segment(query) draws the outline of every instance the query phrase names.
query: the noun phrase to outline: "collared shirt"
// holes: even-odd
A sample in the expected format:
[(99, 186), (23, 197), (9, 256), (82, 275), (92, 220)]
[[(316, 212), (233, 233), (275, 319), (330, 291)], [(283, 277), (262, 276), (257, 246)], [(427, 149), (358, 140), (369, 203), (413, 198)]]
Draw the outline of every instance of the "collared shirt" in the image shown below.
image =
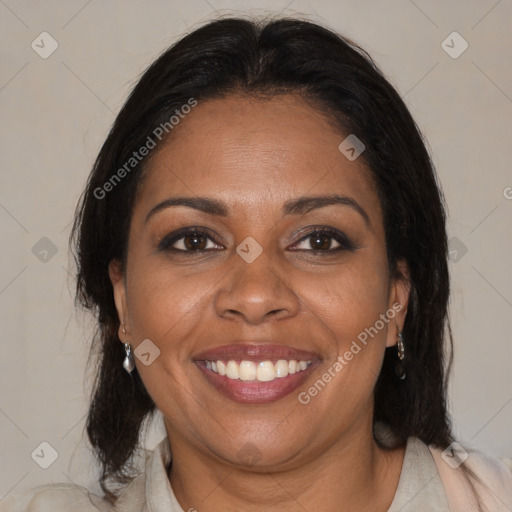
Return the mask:
[[(98, 496), (81, 487), (68, 484), (50, 484), (36, 487), (22, 494), (9, 496), (0, 501), (0, 512), (187, 512), (201, 511), (201, 504), (179, 504), (170, 485), (167, 469), (171, 459), (170, 447), (167, 436), (146, 457), (143, 471), (123, 489), (114, 506), (108, 504)], [(388, 512), (465, 512), (478, 511), (478, 508), (468, 508), (465, 504), (452, 506), (455, 502), (448, 499), (449, 495), (467, 495), (467, 487), (459, 480), (460, 472), (455, 479), (455, 469), (449, 467), (447, 463), (441, 460), (441, 452), (428, 446), (419, 439), (411, 437), (407, 442), (402, 469), (395, 497)], [(492, 502), (491, 512), (512, 511), (512, 472), (497, 459), (472, 450), (472, 468), (476, 470), (482, 469), (488, 485), (497, 499)], [(445, 464), (446, 468), (439, 466)]]

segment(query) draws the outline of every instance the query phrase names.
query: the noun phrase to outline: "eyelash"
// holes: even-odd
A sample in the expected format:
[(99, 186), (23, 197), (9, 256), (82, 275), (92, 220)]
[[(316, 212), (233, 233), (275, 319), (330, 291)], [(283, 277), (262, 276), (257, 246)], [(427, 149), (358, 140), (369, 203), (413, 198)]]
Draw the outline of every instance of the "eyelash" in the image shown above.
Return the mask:
[(331, 248), (326, 250), (310, 249), (292, 249), (298, 251), (304, 251), (311, 252), (314, 254), (322, 254), (322, 255), (335, 253), (346, 250), (353, 251), (355, 247), (345, 234), (332, 228), (318, 226), (315, 227), (299, 239), (295, 245), (315, 236), (325, 236), (334, 240), (339, 243), (339, 247)]
[[(158, 250), (168, 252), (181, 253), (198, 254), (217, 249), (207, 249), (193, 250), (177, 249), (171, 246), (183, 238), (191, 236), (204, 236), (218, 245), (220, 245), (209, 231), (203, 228), (195, 227), (197, 228), (184, 228), (168, 235), (162, 239), (158, 245)], [(315, 226), (312, 230), (294, 244), (294, 246), (314, 236), (326, 236), (333, 239), (340, 244), (339, 247), (331, 248), (326, 250), (312, 249), (291, 249), (295, 251), (305, 251), (323, 255), (335, 253), (344, 250), (353, 251), (355, 247), (344, 233), (338, 231), (333, 229), (319, 226)]]

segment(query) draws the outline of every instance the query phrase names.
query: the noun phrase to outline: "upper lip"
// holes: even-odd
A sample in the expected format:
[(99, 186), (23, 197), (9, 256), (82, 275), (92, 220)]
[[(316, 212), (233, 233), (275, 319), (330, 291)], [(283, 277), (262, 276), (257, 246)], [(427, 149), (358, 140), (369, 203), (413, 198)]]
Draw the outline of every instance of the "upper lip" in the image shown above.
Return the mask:
[(298, 349), (289, 346), (273, 343), (237, 342), (237, 343), (215, 347), (201, 352), (197, 354), (192, 358), (195, 360), (208, 360), (212, 361), (223, 360), (240, 360), (257, 361), (277, 359), (298, 360), (308, 361), (320, 358), (317, 354), (311, 352)]

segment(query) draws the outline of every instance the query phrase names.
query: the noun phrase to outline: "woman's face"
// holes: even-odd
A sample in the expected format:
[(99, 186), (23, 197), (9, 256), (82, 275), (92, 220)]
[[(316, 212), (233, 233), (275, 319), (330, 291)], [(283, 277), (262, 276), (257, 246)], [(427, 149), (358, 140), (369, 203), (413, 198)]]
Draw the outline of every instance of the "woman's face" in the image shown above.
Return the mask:
[(391, 280), (386, 255), (382, 213), (369, 173), (360, 157), (351, 161), (337, 148), (346, 136), (333, 129), (323, 116), (294, 94), (266, 100), (231, 97), (200, 102), (174, 129), (169, 141), (153, 155), (133, 209), (125, 274), (114, 261), (109, 268), (119, 315), (125, 323), (126, 334), (120, 331), (120, 339), (131, 343), (137, 370), (162, 415), (174, 454), (186, 447), (199, 454), (235, 464), (249, 464), (266, 469), (298, 466), (337, 444), (341, 449), (356, 436), (370, 436), (374, 389), (386, 346), (394, 345), (404, 320), (407, 300), (407, 282)]

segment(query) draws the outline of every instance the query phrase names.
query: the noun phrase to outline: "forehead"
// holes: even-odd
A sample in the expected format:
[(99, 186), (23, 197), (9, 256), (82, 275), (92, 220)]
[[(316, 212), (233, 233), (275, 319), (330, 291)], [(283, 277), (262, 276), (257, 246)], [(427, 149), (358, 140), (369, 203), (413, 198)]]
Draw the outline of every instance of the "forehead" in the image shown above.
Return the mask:
[(290, 197), (331, 193), (356, 196), (359, 201), (366, 202), (369, 209), (379, 208), (369, 171), (361, 158), (350, 161), (337, 148), (347, 135), (335, 129), (325, 116), (297, 95), (290, 94), (266, 98), (252, 98), (233, 96), (201, 102), (172, 130), (171, 135), (151, 157), (139, 195), (138, 207), (145, 209), (171, 195), (213, 196), (237, 208), (242, 206), (262, 209), (262, 204), (279, 206)]

